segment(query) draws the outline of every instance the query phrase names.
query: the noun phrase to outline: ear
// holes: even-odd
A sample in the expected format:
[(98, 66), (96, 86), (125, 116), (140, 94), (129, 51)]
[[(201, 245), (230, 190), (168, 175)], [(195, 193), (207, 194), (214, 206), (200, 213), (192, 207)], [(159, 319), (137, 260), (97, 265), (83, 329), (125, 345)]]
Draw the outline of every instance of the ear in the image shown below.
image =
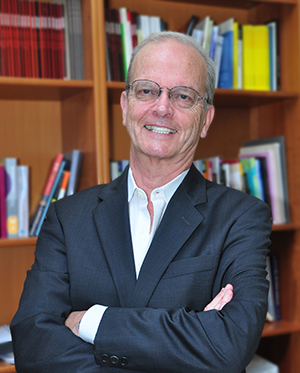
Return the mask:
[(205, 138), (206, 136), (211, 123), (214, 117), (215, 111), (215, 107), (212, 105), (210, 105), (206, 110), (205, 116), (205, 120), (202, 127), (200, 136), (201, 138)]
[(122, 123), (125, 127), (126, 125), (126, 119), (127, 109), (127, 105), (128, 101), (126, 95), (126, 91), (121, 92), (120, 103), (122, 111)]

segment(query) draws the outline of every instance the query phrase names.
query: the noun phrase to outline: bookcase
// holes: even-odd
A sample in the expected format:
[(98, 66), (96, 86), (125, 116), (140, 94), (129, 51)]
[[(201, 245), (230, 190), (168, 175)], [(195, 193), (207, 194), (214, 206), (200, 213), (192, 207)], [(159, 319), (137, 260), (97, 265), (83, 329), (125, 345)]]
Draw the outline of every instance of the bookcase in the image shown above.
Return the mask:
[[(72, 81), (0, 77), (0, 157), (13, 156), (19, 158), (19, 164), (28, 164), (30, 168), (30, 210), (32, 214), (38, 203), (51, 160), (60, 151), (67, 152), (77, 148), (84, 152), (83, 168), (79, 188), (83, 189), (98, 183), (108, 182), (110, 178), (109, 165), (110, 160), (129, 159), (129, 140), (125, 129), (122, 125), (119, 98), (124, 86), (123, 82), (106, 82), (104, 11), (105, 7), (115, 8), (126, 7), (141, 14), (158, 15), (166, 22), (170, 30), (179, 30), (194, 13), (202, 18), (209, 14), (217, 24), (231, 17), (241, 24), (260, 24), (275, 18), (280, 19), (280, 54), (281, 90), (277, 92), (238, 91), (217, 89), (215, 96), (216, 115), (207, 138), (200, 141), (195, 157), (199, 158), (220, 155), (225, 159), (235, 158), (244, 141), (259, 138), (284, 135), (286, 141), (291, 223), (273, 227), (271, 251), (279, 255), (282, 321), (265, 325), (258, 352), (280, 366), (282, 373), (298, 373), (300, 369), (300, 179), (300, 122), (299, 80), (300, 70), (299, 50), (300, 42), (299, 17), (299, 0), (142, 0), (82, 0), (82, 12), (85, 81)], [(1, 301), (0, 324), (9, 324), (16, 310), (27, 270), (33, 261), (36, 238), (0, 240), (0, 297)], [(14, 367), (0, 361), (0, 372), (15, 372)]]

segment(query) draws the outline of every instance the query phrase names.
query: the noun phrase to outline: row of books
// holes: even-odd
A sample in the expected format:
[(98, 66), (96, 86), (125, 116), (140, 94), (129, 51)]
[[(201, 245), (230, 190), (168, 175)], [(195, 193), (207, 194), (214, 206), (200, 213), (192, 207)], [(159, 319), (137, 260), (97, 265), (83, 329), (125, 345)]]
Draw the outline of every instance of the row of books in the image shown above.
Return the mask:
[(0, 238), (7, 238), (28, 237), (29, 227), (29, 167), (26, 165), (18, 165), (17, 158), (10, 157), (0, 160)]
[(67, 196), (74, 194), (77, 190), (82, 165), (83, 155), (82, 151), (76, 149), (68, 153), (58, 153), (50, 166), (50, 170), (48, 175), (46, 181), (39, 204), (35, 212), (30, 226), (29, 235), (32, 236), (38, 236), (43, 222), (50, 204), (52, 202)]
[(166, 29), (166, 26), (164, 22), (160, 17), (156, 16), (141, 15), (126, 8), (124, 7), (118, 9), (105, 8), (105, 13), (106, 50), (107, 81), (125, 81), (132, 51), (134, 47), (150, 34), (153, 32), (158, 32)]
[(283, 136), (273, 137), (245, 142), (239, 152), (238, 158), (231, 160), (224, 160), (219, 156), (203, 159), (195, 160), (194, 164), (209, 180), (226, 185), (250, 194), (264, 201), (270, 206), (272, 213), (273, 224), (285, 224), (290, 222), (289, 202), (285, 145), (285, 140)]
[(45, 2), (25, 0), (0, 0), (0, 76), (40, 78), (73, 79), (84, 79), (81, 15), (81, 5), (80, 0), (57, 0), (51, 3)]
[[(220, 156), (198, 159), (194, 161), (194, 165), (207, 179), (242, 191), (252, 195), (266, 202), (270, 207), (272, 214), (273, 224), (285, 224), (290, 222), (289, 199), (288, 190), (285, 141), (284, 136), (273, 137), (249, 141), (244, 143), (242, 148), (240, 148), (238, 158), (231, 160), (225, 160)], [(115, 160), (110, 162), (111, 172), (111, 180), (113, 180), (123, 172), (128, 163), (128, 160)]]
[(277, 91), (279, 88), (279, 40), (278, 36), (279, 28), (279, 20), (273, 20), (263, 25), (250, 25), (252, 24), (241, 25), (232, 18), (228, 19), (220, 24), (216, 24), (209, 15), (197, 23), (198, 16), (193, 15), (186, 28), (186, 32), (196, 39), (203, 47), (215, 63), (216, 69), (216, 88)]

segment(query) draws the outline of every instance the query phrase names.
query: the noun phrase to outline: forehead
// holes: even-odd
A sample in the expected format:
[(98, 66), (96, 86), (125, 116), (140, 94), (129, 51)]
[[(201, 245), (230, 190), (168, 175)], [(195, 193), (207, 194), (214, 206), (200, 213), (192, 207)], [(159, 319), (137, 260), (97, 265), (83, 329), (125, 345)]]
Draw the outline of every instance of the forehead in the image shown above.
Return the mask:
[(193, 46), (185, 45), (174, 40), (170, 40), (166, 41), (162, 41), (158, 43), (152, 42), (144, 46), (135, 57), (132, 68), (132, 81), (136, 79), (150, 79), (156, 81), (158, 84), (166, 86), (183, 85), (187, 85), (198, 89), (206, 80), (206, 65), (201, 55)]

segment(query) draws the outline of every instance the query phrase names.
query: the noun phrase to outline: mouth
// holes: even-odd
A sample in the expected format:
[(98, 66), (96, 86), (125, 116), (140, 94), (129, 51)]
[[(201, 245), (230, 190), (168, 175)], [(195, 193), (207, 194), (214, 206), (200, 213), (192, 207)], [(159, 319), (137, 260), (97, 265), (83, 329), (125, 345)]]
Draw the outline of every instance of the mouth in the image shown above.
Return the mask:
[(148, 125), (146, 125), (145, 128), (150, 131), (153, 132), (161, 134), (173, 134), (177, 132), (176, 130), (172, 130), (165, 127), (160, 127)]

